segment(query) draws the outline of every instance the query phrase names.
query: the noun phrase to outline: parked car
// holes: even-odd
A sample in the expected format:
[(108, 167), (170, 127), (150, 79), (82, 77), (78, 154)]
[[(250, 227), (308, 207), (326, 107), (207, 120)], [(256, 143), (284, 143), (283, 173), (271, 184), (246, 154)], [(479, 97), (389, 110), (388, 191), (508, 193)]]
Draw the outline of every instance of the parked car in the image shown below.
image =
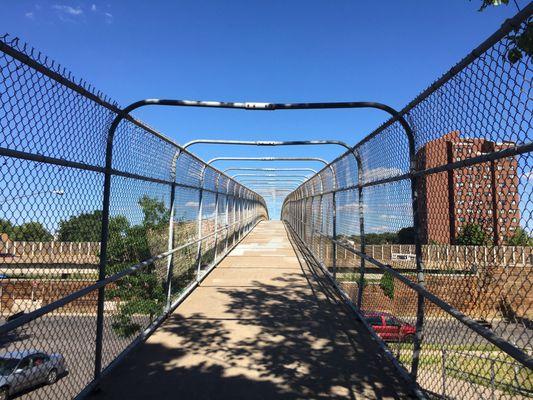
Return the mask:
[(390, 313), (373, 311), (368, 311), (364, 313), (364, 317), (367, 322), (384, 341), (394, 341), (411, 342), (414, 338), (416, 330), (414, 326), (399, 319)]
[(42, 384), (54, 384), (60, 376), (64, 375), (67, 371), (65, 361), (62, 355), (58, 354), (49, 354), (35, 350), (26, 350), (22, 351), (13, 351), (0, 354), (0, 400), (7, 400), (11, 395), (34, 388)]

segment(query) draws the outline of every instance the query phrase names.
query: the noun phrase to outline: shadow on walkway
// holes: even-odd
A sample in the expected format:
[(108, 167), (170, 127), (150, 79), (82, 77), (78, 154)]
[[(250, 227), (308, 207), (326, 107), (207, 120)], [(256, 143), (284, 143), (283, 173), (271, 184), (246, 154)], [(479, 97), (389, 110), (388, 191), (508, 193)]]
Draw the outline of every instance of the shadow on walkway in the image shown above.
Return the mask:
[(396, 377), (395, 370), (363, 327), (339, 299), (319, 269), (292, 247), (283, 225), (276, 220), (260, 224), (239, 246), (235, 255), (227, 257), (203, 283), (149, 339), (135, 351), (102, 382), (100, 390), (93, 399), (169, 399), (173, 398), (194, 399), (402, 399), (410, 398), (403, 382)]

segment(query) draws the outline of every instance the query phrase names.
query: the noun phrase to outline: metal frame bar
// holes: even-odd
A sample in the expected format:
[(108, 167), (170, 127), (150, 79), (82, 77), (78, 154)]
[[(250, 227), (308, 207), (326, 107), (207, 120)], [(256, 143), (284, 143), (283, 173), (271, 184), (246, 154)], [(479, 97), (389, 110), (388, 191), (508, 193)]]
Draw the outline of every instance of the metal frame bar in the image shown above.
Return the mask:
[(337, 145), (348, 149), (352, 148), (347, 143), (337, 140), (303, 140), (281, 141), (256, 141), (212, 139), (199, 139), (190, 141), (183, 145), (184, 149), (197, 144), (238, 145), (265, 146), (284, 146), (307, 145)]
[(319, 162), (325, 165), (329, 165), (327, 161), (323, 159), (315, 157), (215, 157), (206, 162), (210, 165), (215, 162), (220, 161), (260, 161), (264, 162), (277, 161), (286, 161), (290, 162), (295, 161), (302, 161)]
[(309, 174), (306, 175), (302, 174), (296, 174), (292, 175), (284, 174), (279, 175), (275, 174), (248, 174), (244, 173), (246, 174), (236, 174), (231, 177), (235, 179), (238, 177), (260, 177), (277, 178), (275, 177), (284, 178), (303, 178), (305, 179), (309, 177)]
[(229, 167), (231, 168), (224, 169), (223, 172), (226, 173), (229, 171), (270, 171), (274, 172), (283, 171), (292, 171), (290, 172), (299, 171), (308, 171), (314, 173), (312, 174), (317, 174), (317, 170), (310, 168), (272, 168), (250, 167)]
[(264, 183), (271, 183), (269, 182), (276, 183), (302, 183), (306, 181), (306, 179), (289, 178), (287, 179), (273, 179), (267, 178), (263, 179), (253, 178), (249, 178), (247, 179), (242, 179), (239, 181), (243, 184)]

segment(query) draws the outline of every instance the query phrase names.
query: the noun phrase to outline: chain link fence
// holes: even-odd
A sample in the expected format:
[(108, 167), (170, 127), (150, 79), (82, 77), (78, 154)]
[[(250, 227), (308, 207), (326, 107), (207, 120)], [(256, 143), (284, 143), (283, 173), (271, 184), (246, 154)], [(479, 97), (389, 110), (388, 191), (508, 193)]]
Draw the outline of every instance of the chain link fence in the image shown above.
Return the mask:
[(0, 37), (0, 322), (0, 399), (14, 396), (35, 399), (74, 398), (90, 392), (97, 380), (156, 328), (161, 321), (197, 286), (203, 276), (249, 232), (257, 222), (268, 217), (264, 199), (139, 121), (85, 83), (74, 79), (70, 73), (15, 38)]
[(510, 399), (533, 397), (532, 347), (533, 311), (532, 301), (533, 189), (531, 125), (531, 57), (532, 5), (530, 4), (399, 113), (288, 196), (284, 203), (282, 217), (320, 263), (402, 373), (416, 385), (421, 395), (435, 398), (474, 399), (479, 398)]

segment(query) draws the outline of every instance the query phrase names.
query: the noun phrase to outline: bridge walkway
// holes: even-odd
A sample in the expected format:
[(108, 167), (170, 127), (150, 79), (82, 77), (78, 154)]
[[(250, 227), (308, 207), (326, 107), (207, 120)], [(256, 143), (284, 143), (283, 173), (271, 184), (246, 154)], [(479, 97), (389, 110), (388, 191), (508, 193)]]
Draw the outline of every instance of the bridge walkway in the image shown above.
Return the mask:
[(264, 221), (259, 224), (219, 265), (152, 336), (104, 379), (96, 398), (101, 399), (366, 399), (409, 399), (405, 386), (365, 329), (341, 303), (320, 271), (303, 257), (281, 221)]

